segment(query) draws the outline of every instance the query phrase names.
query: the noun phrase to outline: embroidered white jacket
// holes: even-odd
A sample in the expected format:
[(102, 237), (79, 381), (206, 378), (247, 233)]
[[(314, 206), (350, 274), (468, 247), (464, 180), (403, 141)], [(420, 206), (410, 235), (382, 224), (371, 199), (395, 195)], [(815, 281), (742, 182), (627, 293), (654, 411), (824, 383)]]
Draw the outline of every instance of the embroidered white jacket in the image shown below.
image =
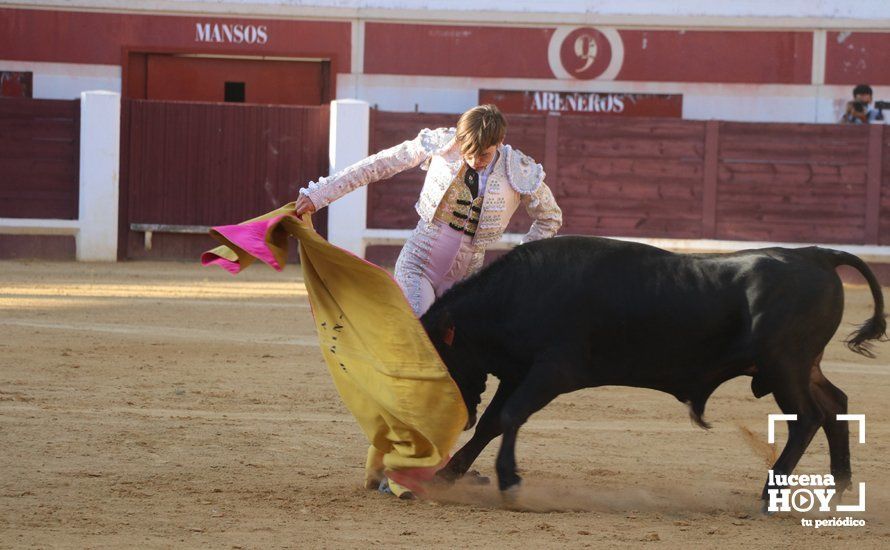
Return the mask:
[[(415, 207), (422, 220), (431, 223), (441, 200), (463, 163), (459, 148), (454, 138), (455, 128), (423, 129), (416, 138), (379, 152), (328, 177), (323, 177), (300, 190), (300, 194), (306, 195), (317, 209), (326, 206), (338, 198), (363, 185), (391, 177), (396, 174), (422, 164), (427, 173), (423, 187)], [(554, 236), (562, 224), (562, 214), (549, 188), (544, 182), (544, 169), (529, 157), (507, 145), (499, 147), (499, 156), (487, 181), (477, 232), (473, 240), (475, 251), (470, 273), (481, 267), (485, 249), (491, 244), (500, 240), (515, 210), (522, 202), (533, 221), (530, 231), (522, 238), (523, 243)]]

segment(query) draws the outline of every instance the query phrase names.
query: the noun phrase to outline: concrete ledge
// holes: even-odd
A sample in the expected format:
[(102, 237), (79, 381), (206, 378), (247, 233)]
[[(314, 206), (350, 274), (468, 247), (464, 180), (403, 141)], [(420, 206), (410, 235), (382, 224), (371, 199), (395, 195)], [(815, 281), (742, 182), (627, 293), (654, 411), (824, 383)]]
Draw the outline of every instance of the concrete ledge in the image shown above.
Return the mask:
[(0, 234), (41, 235), (78, 235), (80, 228), (80, 220), (72, 220), (11, 218), (0, 218)]
[(130, 223), (130, 231), (145, 232), (174, 233), (201, 234), (205, 234), (209, 232), (211, 228), (210, 226), (187, 225), (157, 224), (152, 224)]
[(192, 234), (208, 234), (211, 228), (210, 226), (185, 225), (163, 224), (151, 224), (131, 223), (130, 230), (136, 232), (144, 232), (144, 248), (148, 251), (152, 250), (153, 246), (153, 235), (155, 232), (160, 233)]
[[(410, 236), (412, 232), (411, 230), (395, 229), (366, 229), (362, 235), (362, 239), (364, 246), (402, 246)], [(508, 250), (519, 244), (523, 236), (522, 234), (505, 234), (500, 242), (494, 244), (488, 247), (488, 250)]]

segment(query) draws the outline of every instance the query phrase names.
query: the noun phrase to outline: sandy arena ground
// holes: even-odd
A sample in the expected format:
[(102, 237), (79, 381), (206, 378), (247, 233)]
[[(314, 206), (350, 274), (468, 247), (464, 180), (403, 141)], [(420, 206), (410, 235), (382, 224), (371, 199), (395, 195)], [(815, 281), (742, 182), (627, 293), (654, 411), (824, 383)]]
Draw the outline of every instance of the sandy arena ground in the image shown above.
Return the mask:
[[(501, 548), (660, 546), (890, 548), (890, 419), (890, 344), (880, 345), (878, 360), (865, 359), (832, 342), (823, 365), (828, 377), (850, 395), (850, 412), (867, 414), (867, 444), (852, 443), (854, 482), (867, 482), (867, 512), (853, 515), (867, 520), (866, 527), (803, 528), (798, 514), (759, 515), (757, 500), (767, 469), (764, 458), (742, 435), (744, 426), (765, 442), (768, 413), (780, 412), (771, 397), (755, 400), (744, 377), (723, 385), (709, 403), (706, 416), (715, 426), (709, 433), (691, 425), (684, 406), (665, 393), (623, 388), (591, 389), (564, 396), (536, 415), (520, 433), (517, 458), (526, 480), (522, 499), (532, 512), (504, 511), (495, 487), (457, 487), (436, 501), (405, 502), (360, 488), (366, 443), (335, 391), (316, 346), (313, 323), (298, 268), (289, 267), (281, 274), (259, 265), (238, 276), (192, 264), (135, 262), (114, 265), (0, 261), (0, 548), (61, 547), (366, 548), (381, 545), (400, 547)], [(847, 287), (848, 307), (841, 333), (870, 315), (871, 297), (863, 287)], [(828, 473), (828, 451), (820, 431), (797, 472)], [(495, 443), (476, 462), (482, 474), (493, 475)]]

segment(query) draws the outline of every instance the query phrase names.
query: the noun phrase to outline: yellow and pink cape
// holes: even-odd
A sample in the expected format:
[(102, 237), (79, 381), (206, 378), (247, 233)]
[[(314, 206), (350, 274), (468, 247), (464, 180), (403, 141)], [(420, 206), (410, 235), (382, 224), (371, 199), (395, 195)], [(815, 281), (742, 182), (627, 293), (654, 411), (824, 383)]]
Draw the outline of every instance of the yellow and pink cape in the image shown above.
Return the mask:
[(295, 216), (295, 202), (281, 208), (237, 225), (214, 227), (210, 232), (222, 245), (201, 255), (203, 265), (219, 265), (235, 275), (258, 259), (280, 271), (285, 266), (290, 236), (299, 242), (302, 271), (316, 326), (321, 351), (339, 394), (365, 434), (370, 444), (366, 466), (366, 484), (370, 486), (378, 481), (384, 470), (396, 494), (407, 489), (417, 491), (446, 460), (467, 420), (467, 411), (457, 387), (396, 282), (385, 270), (327, 242), (312, 228), (311, 221), (305, 222)]

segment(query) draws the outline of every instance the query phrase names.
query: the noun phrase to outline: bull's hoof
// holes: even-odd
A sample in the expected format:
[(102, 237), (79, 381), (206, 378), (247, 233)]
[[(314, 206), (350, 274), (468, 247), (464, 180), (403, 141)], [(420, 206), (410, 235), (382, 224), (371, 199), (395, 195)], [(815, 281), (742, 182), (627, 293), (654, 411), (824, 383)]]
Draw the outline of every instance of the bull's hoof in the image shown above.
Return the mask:
[(504, 508), (511, 510), (523, 510), (519, 502), (519, 499), (521, 491), (521, 482), (518, 482), (513, 485), (505, 489), (500, 492)]
[(450, 486), (454, 484), (455, 481), (462, 476), (450, 470), (446, 467), (438, 471), (433, 478), (432, 481), (434, 484)]
[(838, 475), (834, 477), (836, 481), (835, 489), (836, 493), (835, 496), (836, 502), (840, 502), (847, 491), (851, 490), (852, 486), (852, 478), (848, 476), (848, 477)]
[(483, 475), (476, 470), (469, 470), (463, 477), (469, 484), (474, 485), (489, 485), (491, 481), (489, 477)]

